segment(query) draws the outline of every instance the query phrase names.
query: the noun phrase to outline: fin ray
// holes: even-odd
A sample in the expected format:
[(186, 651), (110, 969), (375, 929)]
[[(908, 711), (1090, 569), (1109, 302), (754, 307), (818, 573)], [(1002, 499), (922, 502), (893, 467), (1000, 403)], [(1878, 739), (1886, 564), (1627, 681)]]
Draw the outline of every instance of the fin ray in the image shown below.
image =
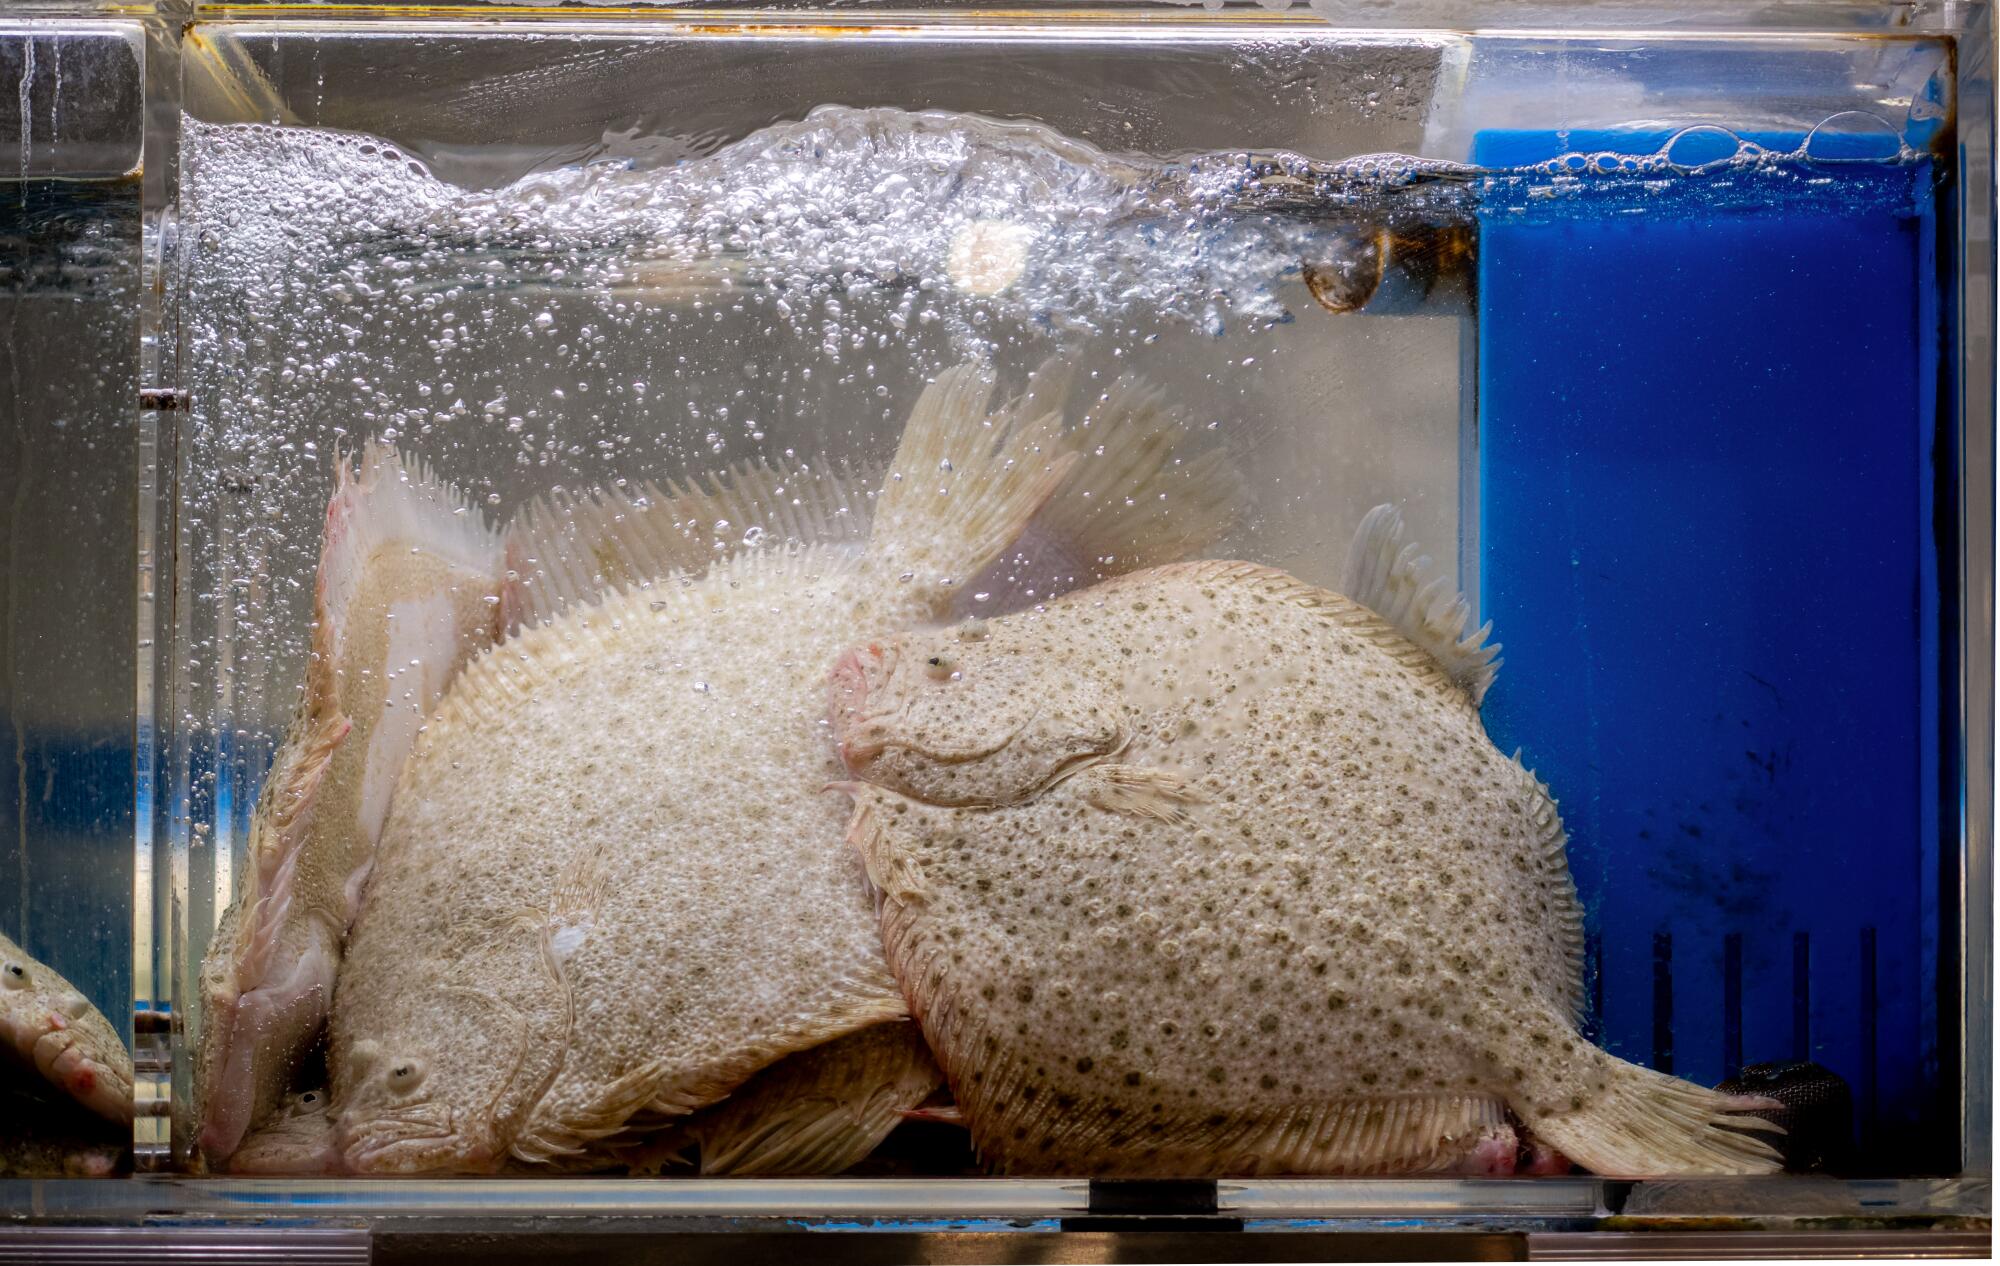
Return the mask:
[(1413, 644), (1425, 650), (1453, 680), (1465, 689), (1476, 705), (1481, 702), (1498, 672), (1500, 645), (1486, 643), (1490, 625), (1469, 631), (1470, 609), (1467, 599), (1451, 590), (1443, 577), (1428, 575), (1430, 562), (1407, 537), (1400, 509), (1387, 504), (1376, 507), (1365, 516), (1350, 548), (1342, 588), (1348, 597), (1379, 615)]
[(1063, 445), (1060, 410), (1048, 410), (1039, 398), (1027, 398), (988, 413), (995, 381), (989, 368), (968, 363), (946, 371), (924, 390), (909, 418), (878, 499), (867, 551), (872, 563), (898, 579), (908, 577), (906, 593), (938, 613), (1005, 549), (1067, 477), (1078, 456)]
[(1189, 557), (1219, 541), (1234, 525), (1244, 492), (1241, 475), (1218, 448), (1187, 459), (1181, 451), (1193, 436), (1186, 417), (1169, 403), (1165, 390), (1131, 374), (1118, 378), (1067, 439), (1080, 458), (1070, 475), (1035, 519), (1035, 526), (1071, 545), (1084, 560), (1093, 581)]
[(614, 590), (655, 582), (673, 574), (699, 575), (715, 561), (756, 547), (758, 541), (811, 544), (858, 543), (866, 538), (870, 521), (867, 474), (825, 460), (812, 464), (789, 461), (741, 463), (724, 472), (675, 483), (604, 487), (575, 498), (557, 492), (533, 501), (511, 522), (507, 534), (508, 565), (521, 577), (523, 624), (544, 623), (571, 605), (592, 601)]
[(1618, 1058), (1582, 1042), (1561, 1018), (1552, 1013), (1532, 1020), (1528, 1041), (1539, 1035), (1546, 1043), (1574, 1042), (1576, 1058), (1558, 1064), (1545, 1060), (1523, 1061), (1524, 1086), (1510, 1104), (1535, 1135), (1577, 1163), (1602, 1176), (1645, 1178), (1688, 1175), (1742, 1175), (1774, 1172), (1781, 1167), (1781, 1156), (1760, 1134), (1784, 1132), (1781, 1127), (1744, 1112), (1741, 1097), (1724, 1094)]
[(861, 1160), (944, 1080), (915, 1025), (904, 1020), (872, 1026), (782, 1060), (764, 1070), (727, 1099), (689, 1123), (688, 1129), (701, 1143), (700, 1171), (705, 1175), (834, 1174)]

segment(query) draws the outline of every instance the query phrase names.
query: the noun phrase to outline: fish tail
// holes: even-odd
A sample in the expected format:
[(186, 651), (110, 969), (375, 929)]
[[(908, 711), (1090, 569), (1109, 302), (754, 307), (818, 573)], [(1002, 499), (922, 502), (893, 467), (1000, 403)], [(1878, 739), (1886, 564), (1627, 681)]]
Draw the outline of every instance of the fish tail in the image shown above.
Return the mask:
[(1079, 559), (1093, 581), (1196, 556), (1226, 535), (1234, 525), (1245, 494), (1241, 473), (1219, 448), (1188, 456), (1186, 449), (1194, 436), (1187, 416), (1171, 404), (1164, 389), (1135, 375), (1118, 378), (1066, 438), (1067, 447), (1080, 455), (1067, 478), (1036, 516), (1032, 528)]
[(1522, 1089), (1509, 1097), (1511, 1107), (1537, 1137), (1601, 1176), (1627, 1178), (1770, 1173), (1782, 1167), (1780, 1155), (1759, 1133), (1783, 1133), (1779, 1127), (1746, 1113), (1762, 1100), (1722, 1093), (1619, 1059), (1583, 1041), (1552, 1012), (1529, 1030), (1532, 1054), (1523, 1054), (1524, 1067), (1515, 1079)]
[(923, 392), (911, 414), (880, 495), (869, 543), (869, 556), (904, 586), (896, 591), (939, 611), (1019, 535), (1070, 473), (1079, 456), (1063, 440), (1061, 402), (1043, 398), (1056, 393), (1036, 390), (997, 410), (989, 410), (995, 382), (989, 368), (968, 363), (944, 372)]

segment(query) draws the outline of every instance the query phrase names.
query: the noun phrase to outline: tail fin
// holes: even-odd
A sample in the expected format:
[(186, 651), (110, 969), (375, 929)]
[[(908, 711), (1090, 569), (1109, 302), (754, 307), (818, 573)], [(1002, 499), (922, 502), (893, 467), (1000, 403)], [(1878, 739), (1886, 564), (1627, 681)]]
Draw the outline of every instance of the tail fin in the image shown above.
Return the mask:
[(1182, 452), (1192, 436), (1187, 418), (1169, 403), (1164, 389), (1129, 374), (1117, 380), (1069, 438), (1082, 458), (1036, 522), (1073, 544), (1091, 565), (1093, 580), (1188, 558), (1216, 543), (1235, 525), (1244, 490), (1242, 476), (1219, 448), (1189, 458)]
[(1022, 532), (1029, 521), (1069, 475), (1079, 456), (1063, 442), (1061, 414), (1036, 393), (989, 413), (994, 381), (990, 369), (968, 363), (945, 372), (923, 392), (912, 412), (879, 497), (868, 549), (871, 561), (909, 586), (901, 591), (921, 604), (940, 610)]
[[(1065, 448), (1079, 455), (1068, 476), (1030, 523), (1015, 548), (981, 575), (972, 590), (989, 596), (966, 613), (990, 614), (1147, 567), (1184, 560), (1209, 548), (1234, 526), (1244, 493), (1242, 476), (1219, 448), (1188, 457), (1184, 451), (1193, 434), (1185, 417), (1169, 403), (1164, 390), (1129, 374), (1118, 379), (1065, 438)], [(1062, 408), (1060, 396), (1053, 396), (1051, 408)]]
[(543, 623), (573, 604), (589, 602), (614, 589), (658, 580), (675, 572), (699, 573), (721, 557), (759, 542), (858, 543), (866, 538), (869, 520), (866, 479), (843, 466), (786, 461), (777, 464), (742, 462), (725, 472), (674, 483), (602, 488), (578, 498), (557, 494), (532, 502), (507, 531), (508, 567), (520, 579), (522, 623)]
[[(1781, 1127), (1744, 1113), (1769, 1103), (1759, 1098), (1724, 1094), (1619, 1059), (1587, 1044), (1551, 1012), (1536, 1028), (1546, 1030), (1532, 1060), (1521, 1070), (1522, 1093), (1509, 1096), (1510, 1106), (1536, 1136), (1600, 1176), (1626, 1178), (1770, 1173), (1782, 1167), (1779, 1153), (1758, 1133), (1783, 1133)], [(1571, 1053), (1558, 1054), (1566, 1044), (1574, 1044)]]
[(1476, 707), (1497, 676), (1499, 644), (1485, 645), (1491, 623), (1469, 633), (1470, 605), (1442, 576), (1425, 578), (1431, 562), (1415, 543), (1408, 542), (1401, 512), (1395, 505), (1377, 505), (1364, 518), (1351, 545), (1342, 588), (1343, 594), (1380, 615), (1415, 645), (1429, 653), (1443, 669), (1467, 691)]

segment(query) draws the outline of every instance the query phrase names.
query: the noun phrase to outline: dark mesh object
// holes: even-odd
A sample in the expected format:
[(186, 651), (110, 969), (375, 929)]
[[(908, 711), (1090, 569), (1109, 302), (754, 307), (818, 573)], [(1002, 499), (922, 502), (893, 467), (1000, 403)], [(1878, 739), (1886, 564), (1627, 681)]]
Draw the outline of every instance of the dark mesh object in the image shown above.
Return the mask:
[(1723, 1093), (1758, 1095), (1778, 1100), (1785, 1107), (1744, 1113), (1780, 1124), (1788, 1133), (1770, 1140), (1780, 1149), (1788, 1170), (1814, 1170), (1837, 1168), (1847, 1162), (1852, 1136), (1852, 1095), (1846, 1082), (1831, 1071), (1813, 1062), (1787, 1061), (1744, 1066), (1739, 1075), (1716, 1087)]

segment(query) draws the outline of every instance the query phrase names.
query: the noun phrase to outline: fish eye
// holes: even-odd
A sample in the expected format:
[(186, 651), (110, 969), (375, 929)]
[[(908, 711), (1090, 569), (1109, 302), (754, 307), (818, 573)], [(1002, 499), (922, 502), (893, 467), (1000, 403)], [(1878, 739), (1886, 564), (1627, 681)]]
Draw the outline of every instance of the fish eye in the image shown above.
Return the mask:
[(300, 1103), (304, 1106), (310, 1107), (318, 1105), (320, 1098), (318, 1092), (304, 1092), (300, 1098)]
[(953, 657), (946, 655), (933, 655), (926, 660), (926, 674), (934, 680), (941, 681), (949, 680), (957, 674), (957, 663)]
[(4, 969), (0, 969), (0, 984), (9, 989), (18, 990), (29, 988), (31, 983), (25, 967), (21, 963), (9, 961), (4, 965)]
[(425, 1070), (423, 1062), (415, 1060), (405, 1060), (394, 1065), (388, 1072), (388, 1084), (391, 1089), (398, 1092), (407, 1092), (416, 1088), (424, 1078)]

